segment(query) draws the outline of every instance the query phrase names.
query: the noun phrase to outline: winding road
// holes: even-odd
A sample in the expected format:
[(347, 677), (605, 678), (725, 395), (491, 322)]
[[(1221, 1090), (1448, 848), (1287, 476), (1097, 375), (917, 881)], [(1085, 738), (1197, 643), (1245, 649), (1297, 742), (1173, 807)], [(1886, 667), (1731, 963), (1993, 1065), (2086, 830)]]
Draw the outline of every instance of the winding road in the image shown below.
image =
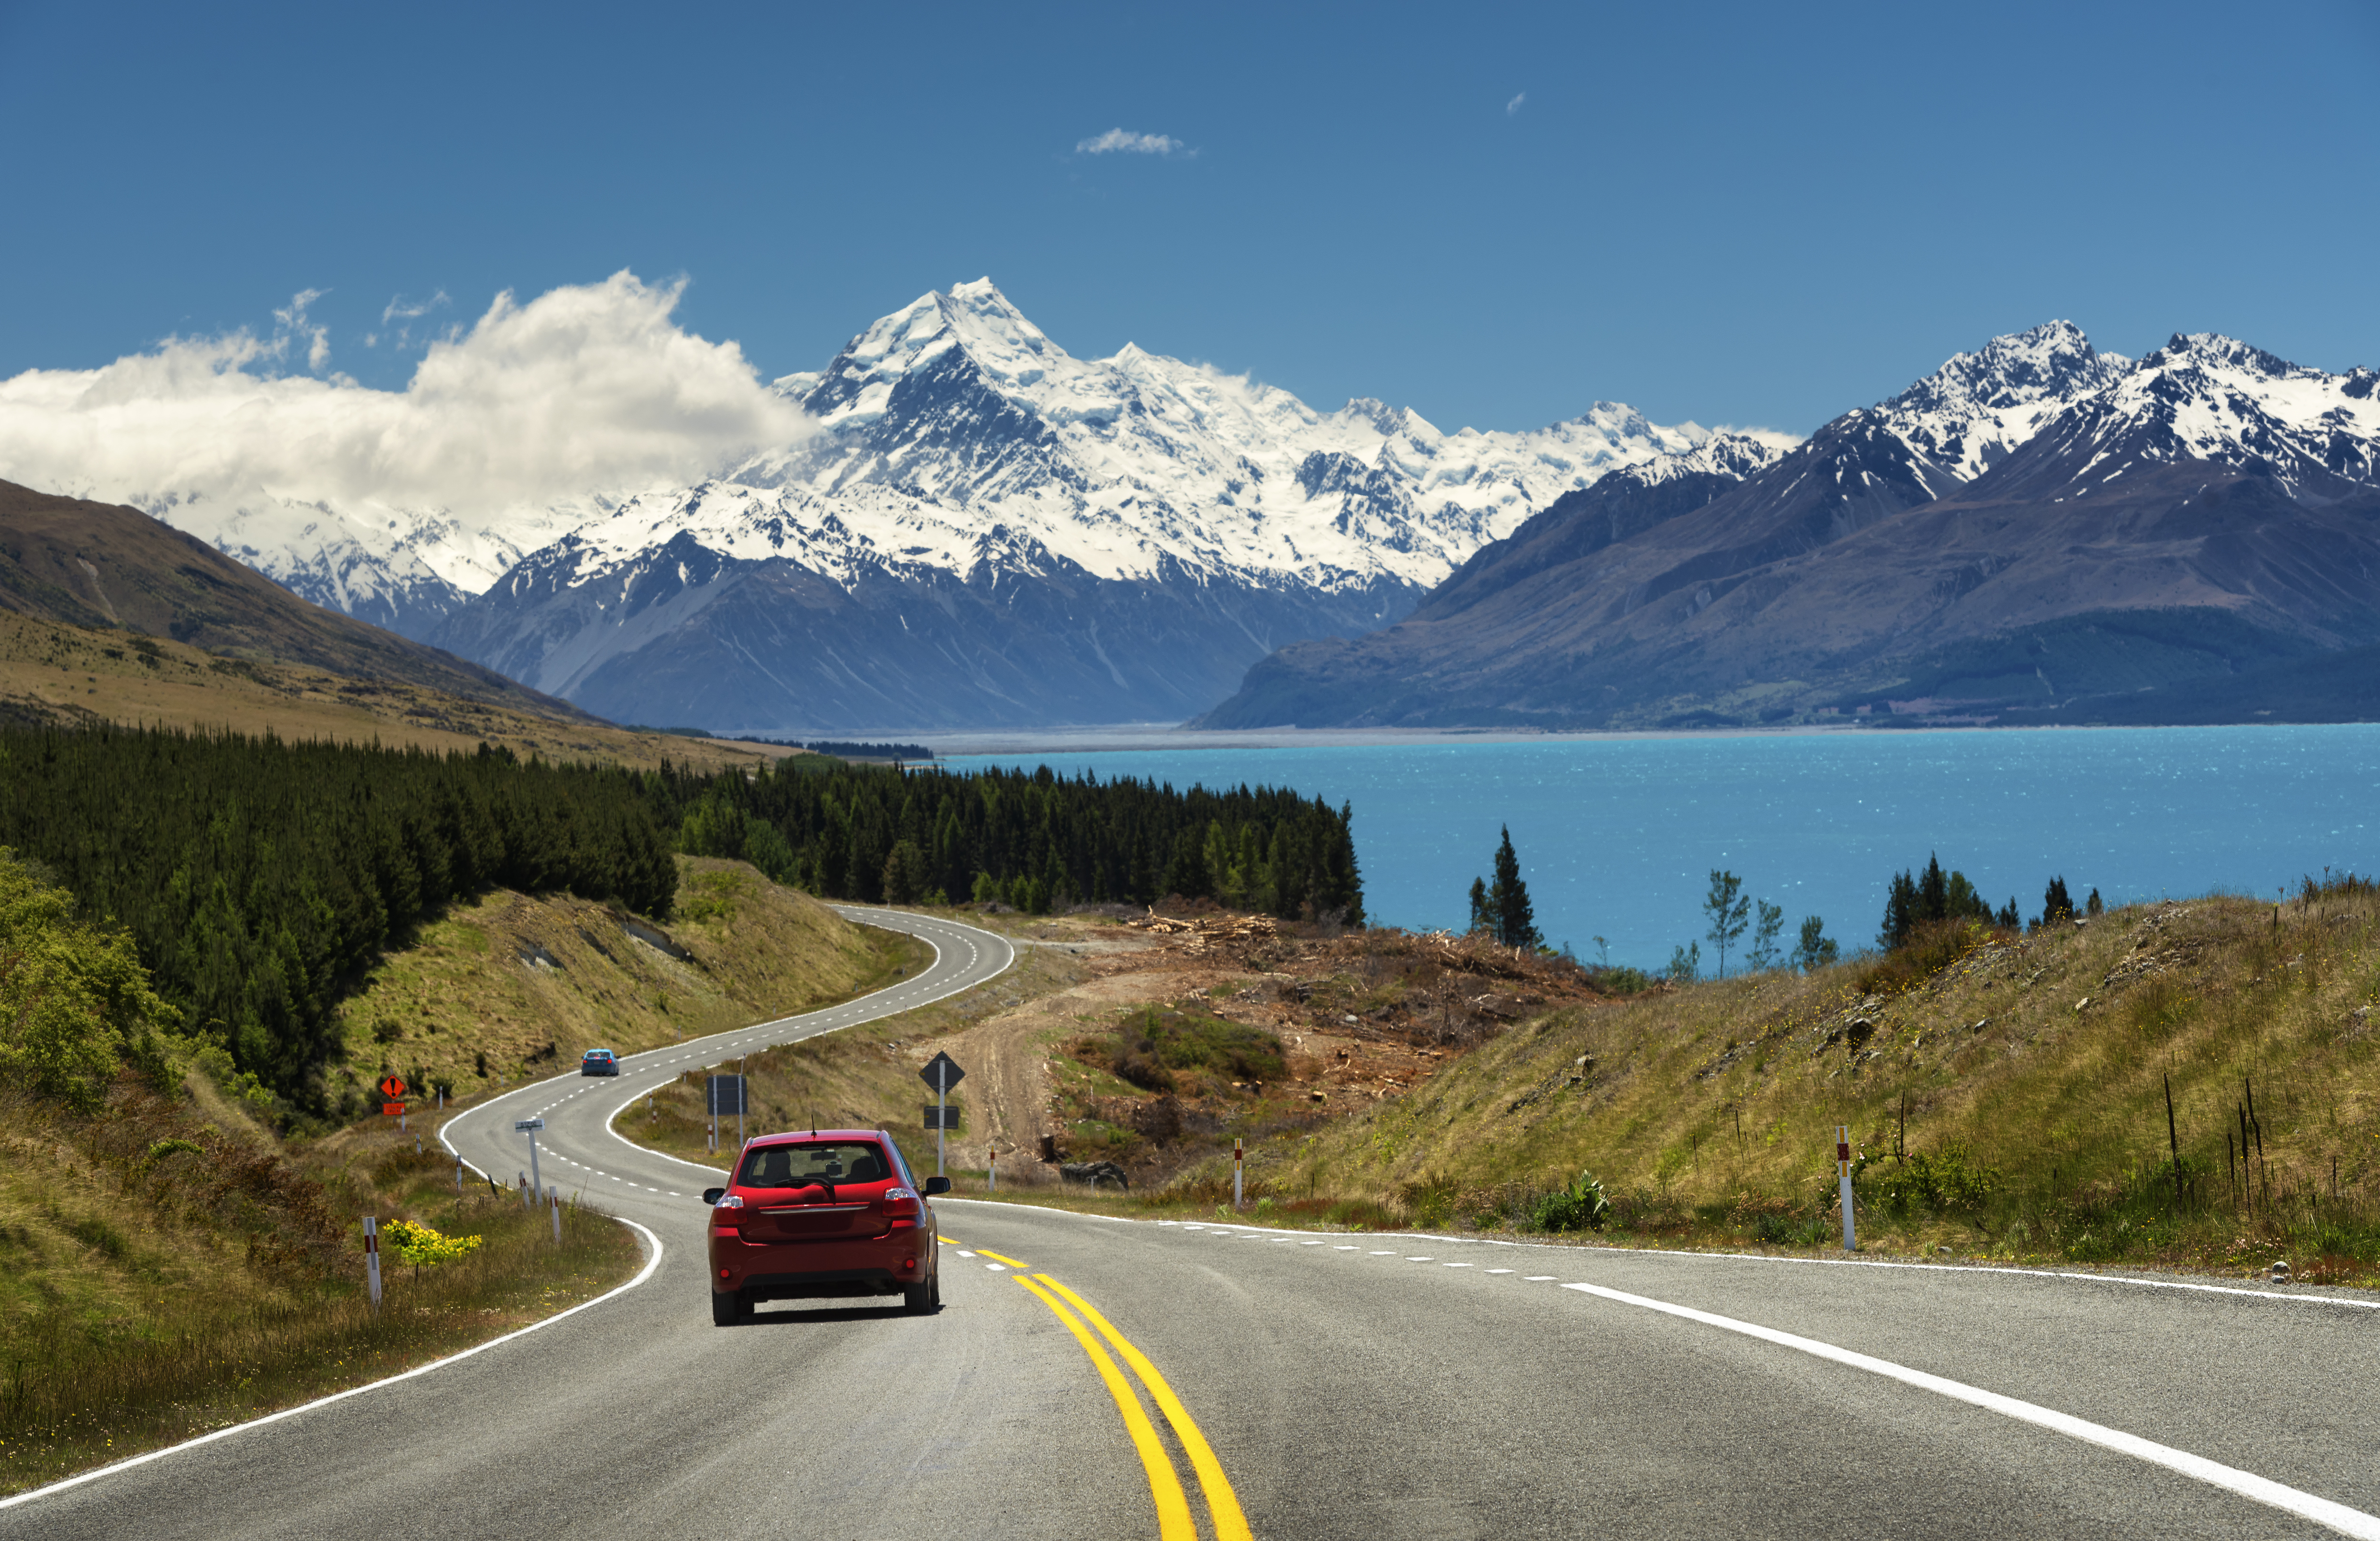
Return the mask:
[(532, 1331), (410, 1377), (0, 1506), (0, 1535), (76, 1537), (805, 1537), (1341, 1538), (1578, 1535), (2170, 1536), (2380, 1535), (2380, 1416), (2362, 1398), (2380, 1378), (2380, 1309), (2326, 1292), (2000, 1269), (1585, 1249), (1437, 1236), (1303, 1233), (1232, 1225), (1124, 1221), (943, 1198), (943, 1310), (927, 1318), (862, 1302), (764, 1306), (751, 1326), (716, 1329), (706, 1310), (699, 1191), (715, 1172), (629, 1146), (608, 1123), (650, 1081), (921, 1004), (997, 976), (1014, 954), (990, 932), (928, 917), (841, 906), (849, 917), (923, 936), (940, 955), (921, 976), (848, 1005), (627, 1059), (620, 1081), (557, 1077), (467, 1110), (445, 1126), (455, 1149), (504, 1182), (528, 1163), (515, 1118), (542, 1114), (541, 1175), (644, 1227), (662, 1252), (641, 1282)]

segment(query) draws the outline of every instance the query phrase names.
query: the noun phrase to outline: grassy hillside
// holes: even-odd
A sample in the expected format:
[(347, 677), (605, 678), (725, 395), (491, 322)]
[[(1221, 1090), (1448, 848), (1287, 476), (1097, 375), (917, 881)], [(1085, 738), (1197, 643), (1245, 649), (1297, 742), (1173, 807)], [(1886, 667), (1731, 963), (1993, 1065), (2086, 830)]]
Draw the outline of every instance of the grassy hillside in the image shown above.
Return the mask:
[[(1495, 1037), (1405, 1097), (1260, 1154), (1260, 1188), (1288, 1200), (1376, 1205), (1416, 1223), (1526, 1228), (1549, 1217), (1547, 1195), (1590, 1170), (1610, 1197), (1612, 1232), (1706, 1244), (1828, 1244), (1835, 1236), (1835, 1126), (1846, 1124), (1858, 1159), (1864, 1246), (2018, 1258), (2133, 1259), (2240, 1268), (2288, 1256), (2304, 1278), (2364, 1278), (2380, 1257), (2380, 1066), (2371, 1028), (2380, 997), (2379, 899), (2369, 883), (2314, 885), (2282, 908), (2228, 897), (2138, 907), (2029, 936), (1971, 928), (1886, 961), (1712, 982), (1626, 1003), (1559, 1011)], [(2176, 1201), (2165, 1094), (2169, 1081), (2183, 1192)]]
[(361, 1114), (381, 1074), (394, 1071), (419, 1086), (444, 1086), (464, 1101), (509, 1083), (568, 1069), (588, 1047), (634, 1052), (819, 1007), (880, 987), (929, 956), (918, 943), (892, 932), (854, 926), (802, 893), (770, 883), (745, 863), (681, 855), (675, 917), (664, 928), (630, 917), (563, 893), (539, 898), (501, 891), (451, 907), (443, 918), (422, 928), (414, 945), (385, 957), (339, 1012), (346, 1055), (333, 1072), (350, 1116)]
[[(70, 898), (0, 851), (0, 1491), (12, 1490), (396, 1369), (536, 1318), (617, 1281), (638, 1264), (632, 1234), (593, 1215), (571, 1213), (559, 1246), (547, 1219), (478, 1187), (457, 1191), (443, 1152), (421, 1155), (393, 1127), (370, 1126), (286, 1146), (266, 1125), (272, 1097), (218, 1048), (178, 1036), (172, 1009), (148, 989), (128, 939), (77, 919)], [(373, 1314), (362, 1292), (361, 1217), (422, 1222), (447, 1235), (480, 1239), (461, 1259), (392, 1270), (384, 1309)]]
[(274, 733), (285, 740), (372, 743), (439, 752), (469, 751), (483, 742), (552, 760), (601, 760), (646, 770), (666, 759), (698, 770), (755, 767), (795, 751), (621, 729), (583, 718), (568, 720), (524, 709), (499, 698), (478, 698), (395, 677), (360, 677), (317, 666), (227, 652), (115, 626), (75, 625), (0, 609), (0, 723), (71, 726), (104, 722), (207, 732)]
[(191, 644), (232, 657), (313, 666), (360, 680), (413, 684), (565, 722), (599, 722), (570, 703), (539, 693), (480, 665), (309, 602), (205, 543), (129, 507), (61, 497), (0, 480), (0, 610), (89, 627), (107, 626)]

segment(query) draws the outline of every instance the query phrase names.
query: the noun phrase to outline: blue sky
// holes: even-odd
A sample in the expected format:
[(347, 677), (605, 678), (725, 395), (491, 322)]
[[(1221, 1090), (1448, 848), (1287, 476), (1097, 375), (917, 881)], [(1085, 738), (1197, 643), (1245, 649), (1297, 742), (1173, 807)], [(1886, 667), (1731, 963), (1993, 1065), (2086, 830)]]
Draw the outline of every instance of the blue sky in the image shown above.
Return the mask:
[[(273, 309), (311, 289), (332, 370), (399, 387), (436, 329), (477, 319), (503, 289), (524, 298), (618, 272), (689, 281), (677, 319), (710, 339), (733, 338), (766, 374), (818, 368), (860, 326), (927, 290), (987, 273), (1070, 352), (1100, 356), (1125, 343), (1252, 373), (1327, 409), (1359, 393), (1415, 406), (1443, 427), (1529, 428), (1616, 398), (1657, 418), (1808, 430), (2000, 332), (2066, 316), (2117, 350), (2138, 354), (2177, 330), (2223, 330), (2310, 365), (2379, 364), (2380, 15), (2370, 4), (1732, 6), (146, 6), (0, 3), (1, 378), (30, 368), (92, 367), (170, 335), (272, 328)], [(1157, 149), (1078, 149), (1116, 129), (1172, 141)]]

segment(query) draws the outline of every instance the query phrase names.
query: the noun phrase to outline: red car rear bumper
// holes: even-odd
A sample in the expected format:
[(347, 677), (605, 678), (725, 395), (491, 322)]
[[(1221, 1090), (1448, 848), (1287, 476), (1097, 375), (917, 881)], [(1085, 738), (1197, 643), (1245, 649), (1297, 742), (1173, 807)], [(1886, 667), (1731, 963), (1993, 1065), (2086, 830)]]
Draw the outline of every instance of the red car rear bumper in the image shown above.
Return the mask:
[(932, 1231), (923, 1227), (903, 1227), (880, 1236), (831, 1241), (785, 1243), (747, 1242), (736, 1236), (713, 1233), (710, 1240), (711, 1287), (717, 1293), (745, 1291), (752, 1300), (879, 1293), (913, 1286), (931, 1277), (934, 1268)]

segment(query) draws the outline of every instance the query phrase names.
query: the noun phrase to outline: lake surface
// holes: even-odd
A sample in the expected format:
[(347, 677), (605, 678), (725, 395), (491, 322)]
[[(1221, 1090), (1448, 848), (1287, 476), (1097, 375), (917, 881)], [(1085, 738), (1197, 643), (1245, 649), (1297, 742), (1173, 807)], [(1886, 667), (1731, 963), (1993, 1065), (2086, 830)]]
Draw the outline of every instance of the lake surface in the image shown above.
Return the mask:
[(1938, 853), (1945, 867), (1963, 870), (1996, 907), (2013, 895), (2028, 918), (2038, 913), (2047, 879), (2062, 874), (2078, 905), (2095, 886), (2110, 904), (2226, 891), (2272, 894), (2323, 868), (2380, 872), (2380, 725), (2359, 725), (1606, 737), (1497, 742), (1191, 744), (1172, 736), (1161, 746), (952, 757), (952, 769), (991, 763), (1211, 785), (1272, 783), (1351, 806), (1368, 913), (1373, 922), (1421, 928), (1463, 924), (1472, 878), (1488, 876), (1500, 826), (1509, 824), (1543, 934), (1591, 961), (1606, 938), (1610, 961), (1653, 969), (1706, 929), (1699, 909), (1713, 868), (1740, 873), (1749, 893), (1784, 907), (1789, 947), (1803, 916), (1818, 914), (1846, 952), (1874, 940), (1891, 876)]

